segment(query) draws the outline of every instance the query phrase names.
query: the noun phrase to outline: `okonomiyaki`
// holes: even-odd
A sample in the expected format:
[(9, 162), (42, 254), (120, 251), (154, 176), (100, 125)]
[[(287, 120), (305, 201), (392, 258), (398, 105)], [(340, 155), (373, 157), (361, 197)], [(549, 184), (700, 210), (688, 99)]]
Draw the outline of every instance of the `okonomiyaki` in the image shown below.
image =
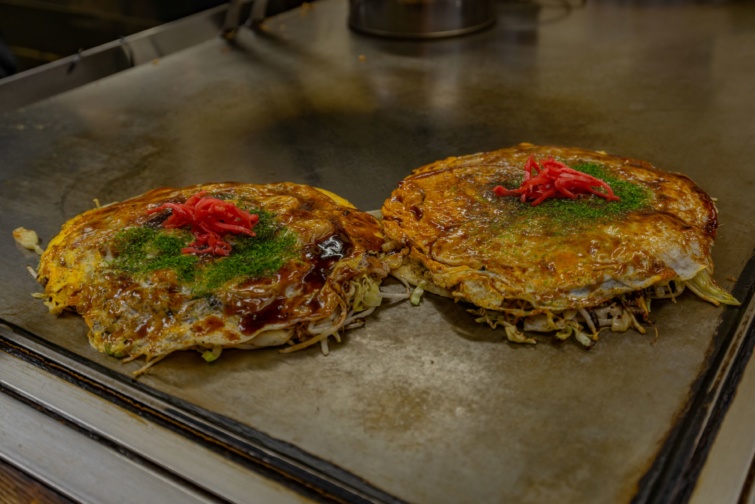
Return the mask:
[(218, 183), (179, 188), (160, 188), (125, 201), (90, 210), (67, 221), (42, 254), (37, 278), (44, 286), (48, 307), (56, 314), (68, 308), (79, 312), (88, 325), (90, 342), (97, 350), (119, 358), (134, 359), (144, 357), (149, 365), (174, 351), (192, 349), (201, 351), (206, 360), (214, 360), (224, 348), (250, 349), (280, 345), (288, 352), (319, 343), (326, 350), (329, 336), (339, 340), (339, 331), (357, 324), (382, 302), (378, 286), (390, 269), (380, 257), (384, 240), (378, 220), (330, 192), (292, 183), (258, 185), (238, 183)]
[(717, 210), (712, 199), (688, 177), (659, 170), (648, 162), (580, 149), (522, 144), (510, 148), (442, 160), (416, 169), (399, 184), (382, 208), (384, 234), (403, 258), (394, 274), (421, 292), (425, 290), (471, 304), (478, 321), (504, 327), (509, 341), (534, 343), (533, 332), (552, 333), (562, 340), (573, 336), (586, 345), (592, 345), (602, 327), (621, 332), (633, 327), (643, 333), (653, 299), (678, 297), (685, 289), (714, 304), (740, 304), (714, 282), (711, 252), (717, 228)]

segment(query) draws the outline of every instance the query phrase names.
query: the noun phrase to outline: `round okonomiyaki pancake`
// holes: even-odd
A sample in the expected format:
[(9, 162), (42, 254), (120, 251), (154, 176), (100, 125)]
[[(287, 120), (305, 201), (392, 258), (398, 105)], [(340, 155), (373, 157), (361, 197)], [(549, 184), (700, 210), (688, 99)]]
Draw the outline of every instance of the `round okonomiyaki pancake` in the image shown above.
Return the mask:
[(711, 251), (717, 228), (717, 211), (711, 198), (686, 176), (664, 172), (647, 162), (579, 149), (524, 144), (488, 153), (449, 158), (417, 169), (400, 183), (382, 207), (385, 236), (402, 252), (403, 262), (394, 275), (423, 289), (474, 304), (480, 321), (503, 326), (510, 341), (533, 342), (527, 331), (554, 332), (561, 340), (573, 335), (586, 345), (592, 344), (602, 326), (621, 332), (632, 326), (643, 332), (642, 322), (648, 321), (651, 299), (675, 297), (687, 288), (711, 303), (739, 304), (713, 282)]
[(378, 286), (390, 270), (380, 257), (384, 240), (378, 220), (329, 192), (291, 183), (267, 184), (215, 183), (177, 189), (160, 188), (129, 200), (88, 211), (67, 221), (41, 257), (37, 279), (44, 285), (47, 303), (54, 314), (71, 307), (81, 314), (89, 327), (89, 341), (98, 350), (117, 357), (146, 358), (148, 365), (174, 351), (192, 349), (202, 351), (206, 360), (214, 360), (223, 348), (247, 349), (283, 345), (288, 352), (320, 342), (326, 352), (329, 335), (339, 339), (339, 331), (357, 324), (381, 302)]

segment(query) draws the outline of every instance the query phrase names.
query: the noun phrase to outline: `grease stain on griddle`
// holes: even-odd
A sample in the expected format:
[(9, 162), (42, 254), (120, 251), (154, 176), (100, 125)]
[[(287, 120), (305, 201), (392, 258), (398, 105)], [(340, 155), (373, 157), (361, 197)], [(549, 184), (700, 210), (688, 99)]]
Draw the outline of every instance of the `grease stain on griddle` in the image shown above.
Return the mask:
[(412, 388), (410, 384), (402, 381), (396, 381), (381, 389), (368, 399), (362, 412), (363, 424), (365, 431), (388, 433), (392, 432), (403, 433), (419, 429), (439, 402), (433, 400), (431, 391)]

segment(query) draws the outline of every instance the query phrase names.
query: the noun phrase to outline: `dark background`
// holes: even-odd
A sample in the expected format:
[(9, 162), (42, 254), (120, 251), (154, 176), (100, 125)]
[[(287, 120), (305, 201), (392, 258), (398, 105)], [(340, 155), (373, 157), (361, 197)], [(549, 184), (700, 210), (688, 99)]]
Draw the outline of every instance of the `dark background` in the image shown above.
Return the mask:
[[(0, 0), (0, 77), (29, 69), (126, 36), (191, 15), (227, 2), (221, 0)], [(270, 0), (268, 11), (272, 14), (300, 5), (302, 0)]]

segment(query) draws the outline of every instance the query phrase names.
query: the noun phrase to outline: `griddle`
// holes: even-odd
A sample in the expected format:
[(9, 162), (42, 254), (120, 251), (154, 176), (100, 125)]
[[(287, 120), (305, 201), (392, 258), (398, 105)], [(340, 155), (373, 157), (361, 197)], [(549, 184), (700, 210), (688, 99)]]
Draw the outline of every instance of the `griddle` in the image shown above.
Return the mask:
[[(430, 41), (387, 40), (354, 33), (346, 25), (348, 4), (334, 0), (321, 0), (268, 19), (256, 30), (241, 28), (232, 42), (218, 36), (0, 116), (1, 230), (0, 346), (4, 352), (203, 447), (247, 472), (274, 480), (305, 500), (332, 502), (665, 502), (688, 499), (753, 346), (752, 328), (755, 232), (752, 163), (755, 6), (742, 4), (569, 3), (499, 2), (496, 27), (468, 36)], [(11, 231), (20, 225), (37, 231), (45, 244), (66, 220), (100, 202), (120, 201), (156, 187), (219, 181), (306, 183), (336, 192), (364, 210), (375, 210), (411, 169), (448, 156), (496, 149), (522, 142), (583, 147), (647, 160), (663, 169), (688, 175), (717, 200), (720, 226), (713, 254), (718, 282), (744, 302), (741, 308), (714, 307), (690, 295), (653, 305), (654, 327), (646, 333), (604, 333), (589, 351), (574, 341), (518, 345), (507, 342), (503, 332), (475, 323), (464, 305), (427, 294), (418, 307), (407, 302), (386, 304), (326, 356), (315, 348), (283, 356), (275, 350), (225, 351), (217, 362), (207, 363), (194, 351), (172, 355), (137, 380), (130, 376), (142, 363), (124, 364), (89, 347), (84, 321), (72, 314), (55, 318), (31, 293), (42, 290), (26, 270), (38, 259), (12, 242)], [(209, 500), (237, 500), (219, 485), (201, 489)]]

